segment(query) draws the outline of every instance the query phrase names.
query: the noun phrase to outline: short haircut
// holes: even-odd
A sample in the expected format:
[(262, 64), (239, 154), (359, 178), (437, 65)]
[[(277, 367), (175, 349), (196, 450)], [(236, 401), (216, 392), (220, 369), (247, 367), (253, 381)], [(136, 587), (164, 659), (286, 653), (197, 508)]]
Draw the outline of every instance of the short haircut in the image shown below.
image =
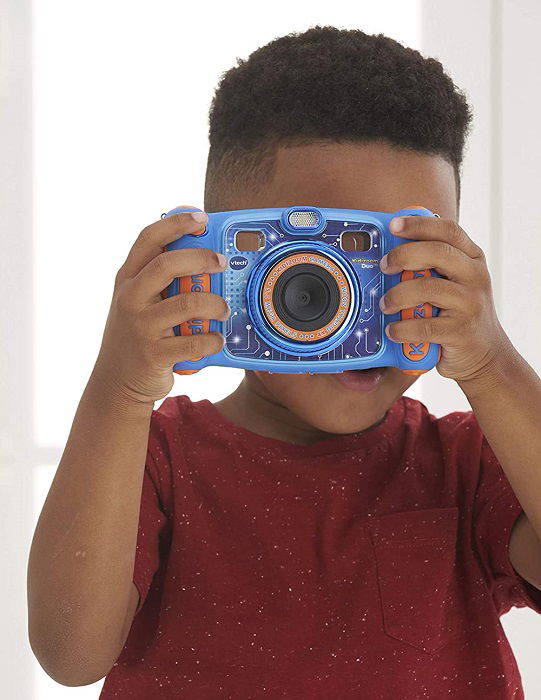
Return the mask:
[(316, 25), (301, 33), (293, 32), (275, 39), (251, 53), (247, 60), (237, 58), (237, 65), (222, 74), (211, 103), (209, 118), (209, 148), (205, 187), (205, 210), (210, 211), (224, 210), (238, 192), (255, 192), (271, 178), (277, 148), (325, 141), (339, 143), (357, 143), (380, 142), (395, 147), (443, 157), (454, 167), (458, 206), (460, 198), (460, 172), (465, 142), (473, 117), (464, 93), (455, 85), (439, 61), (421, 54), (382, 34), (372, 35), (356, 29), (348, 30)]

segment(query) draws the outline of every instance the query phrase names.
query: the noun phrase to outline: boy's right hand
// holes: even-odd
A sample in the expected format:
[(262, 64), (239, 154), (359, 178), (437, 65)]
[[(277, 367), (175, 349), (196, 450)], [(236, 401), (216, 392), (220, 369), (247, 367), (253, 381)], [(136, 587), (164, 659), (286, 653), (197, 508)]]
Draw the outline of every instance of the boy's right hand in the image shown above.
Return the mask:
[(207, 249), (164, 250), (164, 246), (188, 233), (194, 233), (204, 228), (208, 218), (196, 220), (191, 213), (177, 213), (147, 226), (142, 230), (116, 276), (113, 297), (104, 332), (102, 343), (93, 373), (96, 381), (101, 382), (121, 400), (151, 405), (168, 394), (174, 383), (173, 364), (214, 354), (223, 348), (224, 336), (219, 332), (203, 333), (191, 336), (175, 336), (172, 327), (193, 318), (226, 321), (230, 313), (229, 305), (221, 296), (208, 292), (188, 292), (165, 298), (162, 293), (174, 278), (205, 272), (211, 273), (224, 272), (225, 258), (220, 262), (217, 252)]

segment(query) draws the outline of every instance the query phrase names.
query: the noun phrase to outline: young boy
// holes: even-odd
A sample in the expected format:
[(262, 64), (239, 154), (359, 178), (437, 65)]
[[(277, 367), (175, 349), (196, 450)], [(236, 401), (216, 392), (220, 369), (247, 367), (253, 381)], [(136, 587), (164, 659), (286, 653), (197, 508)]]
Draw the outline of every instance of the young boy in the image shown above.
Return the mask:
[(206, 216), (181, 213), (144, 228), (118, 273), (102, 345), (34, 535), (28, 566), (29, 641), (44, 670), (65, 686), (85, 685), (106, 676), (101, 698), (212, 700), (219, 698), (513, 699), (523, 698), (519, 670), (498, 618), (514, 605), (541, 611), (541, 468), (541, 380), (511, 344), (496, 316), (484, 253), (458, 225), (459, 170), (471, 115), (465, 99), (438, 63), (386, 37), (319, 26), (274, 40), (224, 74), (212, 104), (205, 209), (215, 211), (300, 204), (391, 212), (419, 203), (442, 218), (408, 217), (395, 222), (394, 233), (414, 240), (389, 252), (382, 274), (435, 267), (444, 277), (404, 281), (385, 294), (385, 314), (428, 301), (442, 309), (438, 318), (397, 321), (389, 328), (392, 341), (441, 343), (440, 375), (457, 381), (474, 410), (435, 418), (421, 402), (402, 395), (417, 379), (392, 367), (332, 374), (296, 375), (249, 371), (233, 394), (216, 403), (176, 395), (152, 409), (173, 388), (173, 363), (219, 352), (223, 339), (218, 333), (176, 338), (171, 327), (190, 318), (226, 319), (230, 313), (224, 298), (208, 293), (188, 293), (167, 299), (161, 294), (173, 277), (224, 270), (222, 258), (209, 250), (163, 251), (169, 242), (205, 227)]

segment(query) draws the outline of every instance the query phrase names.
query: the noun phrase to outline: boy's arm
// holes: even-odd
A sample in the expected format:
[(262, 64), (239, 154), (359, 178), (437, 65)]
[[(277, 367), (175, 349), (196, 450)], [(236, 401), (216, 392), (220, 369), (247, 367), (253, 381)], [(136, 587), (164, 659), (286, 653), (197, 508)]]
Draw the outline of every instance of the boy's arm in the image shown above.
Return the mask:
[(396, 236), (415, 240), (393, 248), (380, 261), (381, 270), (386, 274), (396, 274), (404, 270), (436, 269), (443, 278), (430, 277), (403, 281), (390, 289), (380, 300), (380, 307), (385, 314), (392, 314), (427, 301), (441, 309), (437, 317), (422, 317), (397, 321), (386, 326), (386, 334), (395, 342), (440, 343), (442, 353), (437, 365), (438, 374), (457, 381), (467, 397), (484, 435), (504, 471), (525, 515), (518, 518), (511, 540), (509, 555), (518, 573), (536, 588), (541, 588), (541, 380), (514, 347), (498, 320), (494, 303), (490, 276), (483, 251), (454, 220), (428, 217), (407, 216), (394, 218), (389, 225), (391, 232)]
[(174, 278), (223, 271), (227, 259), (208, 249), (165, 250), (168, 244), (186, 234), (201, 232), (207, 215), (185, 211), (160, 220), (142, 229), (116, 277), (113, 297), (98, 358), (91, 377), (80, 402), (65, 449), (35, 531), (28, 564), (28, 603), (29, 637), (33, 651), (48, 674), (64, 685), (84, 685), (100, 679), (109, 671), (124, 645), (139, 599), (133, 580), (139, 517), (153, 404), (168, 394), (174, 383), (173, 364), (213, 354), (222, 349), (225, 338), (218, 332), (201, 333), (194, 336), (175, 336), (172, 327), (193, 318), (226, 320), (231, 312), (224, 298), (209, 292), (186, 292), (165, 299), (163, 291)]
[(541, 590), (541, 378), (510, 343), (506, 353), (501, 353), (487, 369), (484, 375), (468, 381), (458, 381), (470, 404), (482, 431), (505, 473), (508, 480), (525, 513), (518, 518), (514, 526), (509, 545), (509, 557), (514, 568), (524, 579), (537, 588)]
[(29, 638), (34, 653), (48, 674), (63, 685), (83, 685), (99, 680), (108, 672), (124, 645), (138, 602), (138, 593), (132, 581), (134, 568), (142, 484), (153, 405), (124, 401), (107, 388), (97, 377), (92, 376), (81, 398), (66, 446), (35, 530), (29, 557), (28, 581)]
[(522, 513), (518, 518), (512, 530), (509, 546), (509, 558), (514, 569), (526, 580), (541, 591), (541, 543), (525, 513)]

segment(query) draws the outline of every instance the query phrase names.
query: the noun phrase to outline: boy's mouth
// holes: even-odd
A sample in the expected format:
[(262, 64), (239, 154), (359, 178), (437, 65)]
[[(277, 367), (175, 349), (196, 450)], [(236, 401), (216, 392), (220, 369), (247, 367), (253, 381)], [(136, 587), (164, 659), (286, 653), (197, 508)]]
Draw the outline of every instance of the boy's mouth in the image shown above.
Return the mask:
[(374, 390), (381, 381), (386, 372), (387, 367), (376, 367), (374, 368), (349, 370), (331, 375), (342, 386), (350, 390), (357, 391), (368, 392)]

